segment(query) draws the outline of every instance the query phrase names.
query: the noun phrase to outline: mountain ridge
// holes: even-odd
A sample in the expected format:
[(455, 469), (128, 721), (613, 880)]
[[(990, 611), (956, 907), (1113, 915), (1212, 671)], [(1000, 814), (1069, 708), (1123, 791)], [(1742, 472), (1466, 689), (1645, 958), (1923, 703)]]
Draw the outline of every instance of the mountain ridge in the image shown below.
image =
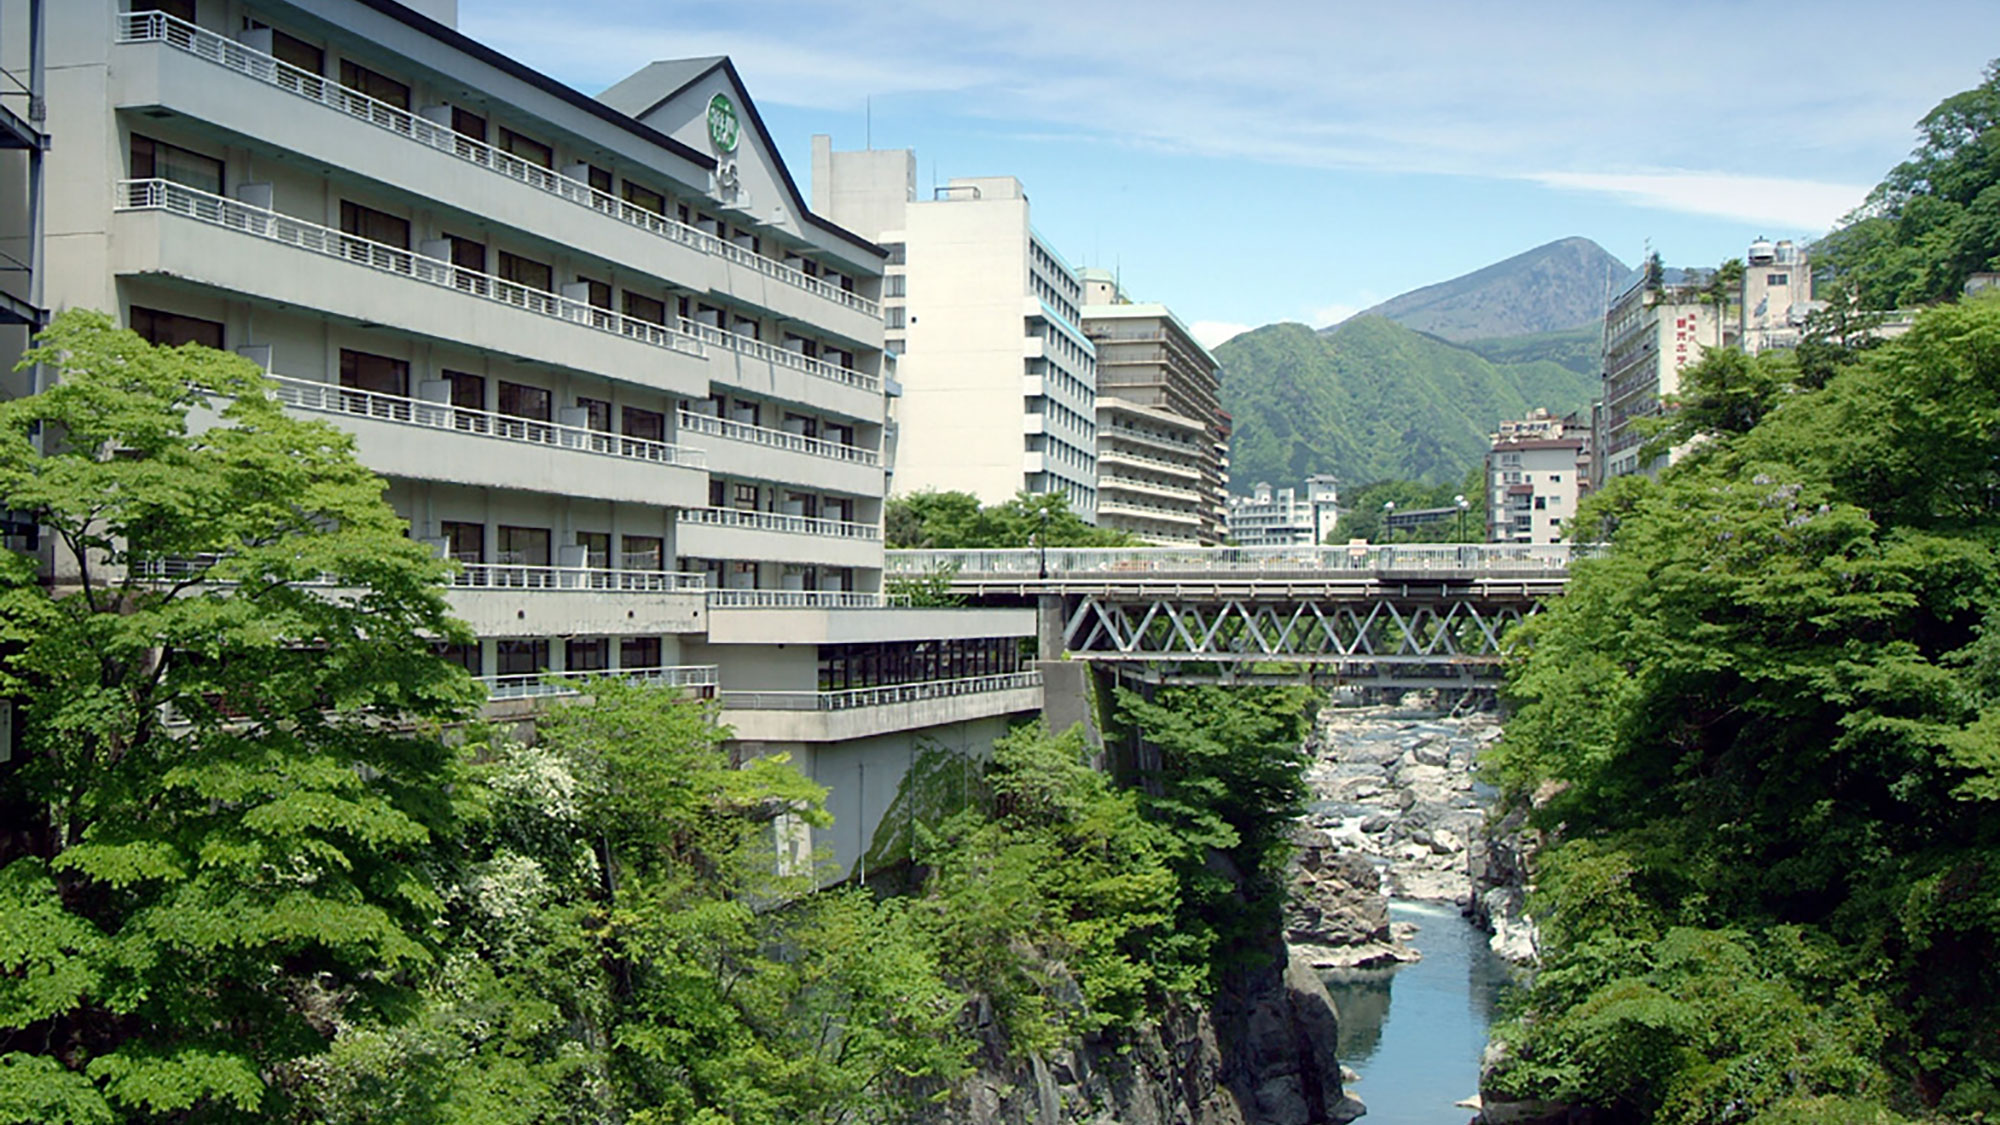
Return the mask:
[(1632, 269), (1589, 238), (1570, 236), (1538, 246), (1459, 276), (1405, 292), (1321, 330), (1330, 334), (1363, 317), (1381, 316), (1454, 343), (1564, 331), (1600, 318), (1611, 291), (1629, 276)]

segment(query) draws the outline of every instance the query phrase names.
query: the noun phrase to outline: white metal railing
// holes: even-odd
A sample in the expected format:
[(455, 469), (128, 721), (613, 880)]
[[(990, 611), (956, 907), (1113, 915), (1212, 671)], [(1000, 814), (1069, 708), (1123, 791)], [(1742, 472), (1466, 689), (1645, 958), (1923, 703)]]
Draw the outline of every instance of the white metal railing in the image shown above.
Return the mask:
[(478, 682), (486, 686), (489, 700), (580, 695), (586, 693), (592, 680), (617, 679), (646, 686), (704, 689), (698, 694), (711, 695), (718, 682), (717, 666), (712, 665), (693, 665), (597, 670), (585, 672), (508, 674), (474, 677)]
[(1103, 494), (1109, 482), (1100, 482), (1100, 492), (1096, 508), (1101, 512), (1110, 511), (1131, 512), (1143, 517), (1186, 522), (1199, 522), (1200, 514), (1192, 508), (1171, 508), (1134, 502), (1113, 496), (1108, 497)]
[(879, 391), (881, 386), (879, 377), (829, 362), (695, 320), (683, 317), (679, 321), (680, 330), (705, 342), (752, 358), (795, 369), (822, 378), (871, 391)]
[(117, 31), (119, 43), (165, 43), (263, 83), (329, 107), (417, 143), (448, 154), (666, 239), (727, 260), (879, 320), (882, 314), (878, 303), (685, 223), (638, 206), (409, 111), (373, 98), (160, 11), (120, 13)]
[(876, 540), (880, 538), (880, 529), (872, 524), (777, 513), (720, 508), (688, 508), (679, 510), (679, 523), (688, 523), (751, 528), (762, 530), (851, 539)]
[(954, 573), (959, 580), (986, 578), (1036, 578), (1045, 570), (1050, 578), (1115, 581), (1239, 579), (1308, 579), (1339, 575), (1447, 573), (1503, 577), (1561, 577), (1574, 560), (1601, 555), (1600, 545), (1444, 544), (1367, 544), (1363, 545), (1181, 548), (1072, 548), (984, 550), (892, 550), (885, 553), (885, 574)]
[(1203, 447), (1123, 426), (1111, 425), (1100, 428), (1100, 433), (1107, 433), (1121, 439), (1145, 443), (1186, 453), (1191, 458), (1201, 458), (1204, 454)]
[(907, 605), (907, 596), (868, 592), (752, 589), (747, 590), (711, 589), (708, 593), (709, 608), (774, 608), (863, 609), (891, 608)]
[(870, 466), (879, 465), (880, 457), (876, 450), (844, 444), (683, 410), (679, 412), (679, 427), (684, 432), (693, 432)]
[[(1201, 465), (1193, 460), (1178, 462), (1149, 456), (1118, 448), (1099, 448), (1096, 459), (1101, 463), (1108, 461), (1125, 461), (1187, 476), (1200, 476)], [(1115, 435), (1116, 428), (1106, 428)]]
[(705, 573), (636, 569), (617, 569), (593, 567), (570, 567), (512, 563), (493, 563), (459, 560), (459, 570), (452, 580), (452, 585), (459, 588), (523, 590), (585, 590), (631, 592), (699, 591), (706, 588), (707, 577)]
[(1133, 492), (1144, 492), (1175, 499), (1184, 499), (1192, 503), (1199, 503), (1205, 498), (1198, 489), (1161, 483), (1141, 478), (1103, 473), (1100, 469), (1099, 491), (1121, 490)]
[(377, 420), (457, 432), (479, 437), (554, 447), (633, 460), (691, 468), (706, 467), (706, 454), (700, 450), (579, 427), (542, 421), (284, 376), (271, 375), (279, 401), (299, 409), (368, 417)]
[(458, 267), (447, 262), (161, 179), (119, 181), (117, 211), (159, 210), (432, 285), (693, 356), (706, 357), (702, 342), (692, 335), (487, 274)]
[(1042, 679), (1040, 672), (1018, 672), (993, 675), (901, 684), (827, 692), (793, 691), (721, 691), (718, 697), (723, 710), (834, 711), (1040, 687)]

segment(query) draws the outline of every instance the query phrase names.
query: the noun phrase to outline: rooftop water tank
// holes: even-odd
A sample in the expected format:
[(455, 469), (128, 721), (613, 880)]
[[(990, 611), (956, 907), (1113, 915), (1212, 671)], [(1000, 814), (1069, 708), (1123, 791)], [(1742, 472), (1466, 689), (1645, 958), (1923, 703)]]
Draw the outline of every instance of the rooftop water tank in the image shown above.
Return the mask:
[(1772, 264), (1775, 260), (1775, 249), (1773, 243), (1766, 239), (1761, 238), (1751, 243), (1748, 252), (1748, 262), (1752, 265), (1765, 265)]

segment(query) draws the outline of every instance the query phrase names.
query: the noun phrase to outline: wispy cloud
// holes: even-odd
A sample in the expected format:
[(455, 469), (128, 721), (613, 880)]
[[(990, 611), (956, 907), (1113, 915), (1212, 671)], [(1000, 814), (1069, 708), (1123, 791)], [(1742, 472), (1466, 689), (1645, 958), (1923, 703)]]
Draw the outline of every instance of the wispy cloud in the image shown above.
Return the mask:
[[(1289, 0), (1157, 0), (1145, 6), (1029, 0), (975, 6), (959, 0), (742, 0), (728, 5), (599, 0), (587, 18), (555, 18), (527, 0), (460, 0), (464, 29), (588, 89), (607, 84), (653, 59), (728, 52), (762, 101), (824, 109), (857, 108), (864, 98), (909, 99), (925, 111), (1006, 122), (1012, 130), (1264, 163), (1521, 179), (1652, 207), (1800, 226), (1823, 226), (1859, 200), (1849, 183), (1873, 182), (1885, 152), (1907, 148), (1910, 123), (1940, 97), (1940, 73), (1975, 80), (1987, 46), (1968, 36), (1940, 42), (1935, 26), (1985, 24), (1989, 0), (1936, 0), (1924, 20), (1884, 20), (1857, 0), (1778, 0), (1758, 14), (1759, 26), (1788, 28), (1782, 42), (1758, 33), (1728, 0), (1687, 0), (1668, 18), (1656, 7), (1561, 0), (1522, 6), (1463, 0), (1418, 5), (1298, 4)], [(1842, 68), (1839, 88), (1791, 77), (1825, 58), (1865, 58), (1868, 64)]]

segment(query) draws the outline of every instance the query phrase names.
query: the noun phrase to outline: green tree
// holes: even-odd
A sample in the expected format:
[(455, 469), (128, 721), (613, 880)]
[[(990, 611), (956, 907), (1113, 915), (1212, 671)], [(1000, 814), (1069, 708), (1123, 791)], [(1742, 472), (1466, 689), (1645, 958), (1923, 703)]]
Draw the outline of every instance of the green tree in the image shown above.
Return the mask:
[(445, 563), (410, 539), (341, 431), (284, 415), (254, 364), (197, 346), (158, 350), (94, 312), (58, 316), (27, 357), (61, 373), (52, 390), (0, 405), (0, 496), (46, 528), (59, 568), (57, 586), (42, 585), (32, 557), (0, 558), (0, 687), (18, 706), (17, 755), (0, 778), (11, 822), (0, 847), (0, 1120), (263, 1120), (282, 1109), (286, 1068), (323, 1050), (336, 1022), (397, 1011), (437, 947), (430, 923), (440, 907), (424, 852), (454, 818), (445, 790), (453, 757), (423, 725), (462, 716), (477, 697), (466, 674), (431, 655), (432, 639), (463, 639), (442, 598)]
[(991, 548), (1024, 548), (1041, 544), (1051, 548), (1130, 546), (1139, 542), (1127, 534), (1090, 525), (1069, 508), (1067, 497), (1059, 493), (1035, 494), (1024, 491), (1002, 504), (984, 507), (969, 493), (924, 491), (890, 500), (884, 515), (888, 547), (945, 550)]
[(1860, 207), (1814, 249), (1814, 265), (1830, 269), (1835, 280), (1849, 287), (1863, 309), (1893, 309), (1955, 298), (1969, 273), (2000, 269), (2000, 60), (1989, 64), (1979, 85), (1944, 100), (1917, 124), (1921, 141), (1908, 159), (1891, 170)]

